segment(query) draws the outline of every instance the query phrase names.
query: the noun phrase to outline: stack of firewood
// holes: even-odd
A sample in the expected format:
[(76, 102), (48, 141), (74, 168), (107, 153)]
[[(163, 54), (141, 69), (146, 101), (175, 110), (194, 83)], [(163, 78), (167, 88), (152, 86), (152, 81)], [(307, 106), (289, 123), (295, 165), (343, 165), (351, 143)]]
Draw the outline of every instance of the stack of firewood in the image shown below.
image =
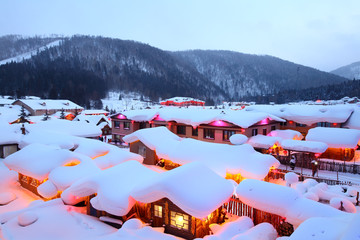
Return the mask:
[(294, 226), (287, 222), (283, 222), (278, 228), (277, 231), (280, 236), (290, 236), (294, 231)]

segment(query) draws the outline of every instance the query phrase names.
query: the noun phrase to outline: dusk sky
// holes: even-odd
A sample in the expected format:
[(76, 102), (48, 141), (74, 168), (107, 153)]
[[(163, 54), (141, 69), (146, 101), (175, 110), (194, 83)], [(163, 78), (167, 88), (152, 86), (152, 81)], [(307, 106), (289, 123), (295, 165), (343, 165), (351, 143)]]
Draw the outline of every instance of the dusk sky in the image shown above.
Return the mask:
[(330, 71), (353, 62), (360, 61), (360, 0), (254, 0), (230, 0), (226, 1), (200, 0), (132, 0), (127, 1), (105, 0), (101, 1), (85, 0), (0, 0), (0, 35), (19, 34), (30, 36), (36, 35), (61, 34), (68, 36), (76, 34), (103, 35), (101, 36), (139, 41), (166, 50), (211, 49), (236, 51), (245, 53), (270, 55), (325, 71)]

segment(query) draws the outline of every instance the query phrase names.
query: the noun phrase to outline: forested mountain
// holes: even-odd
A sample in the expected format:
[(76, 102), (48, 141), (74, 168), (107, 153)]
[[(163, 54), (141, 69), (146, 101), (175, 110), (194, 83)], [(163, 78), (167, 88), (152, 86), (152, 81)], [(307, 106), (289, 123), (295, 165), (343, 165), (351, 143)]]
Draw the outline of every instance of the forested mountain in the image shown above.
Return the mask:
[(232, 99), (240, 99), (241, 97), (253, 95), (264, 95), (277, 92), (280, 90), (297, 89), (301, 89), (337, 83), (344, 81), (345, 79), (328, 73), (319, 71), (315, 69), (292, 63), (275, 57), (244, 54), (236, 52), (226, 51), (211, 51), (196, 50), (192, 51), (175, 52), (174, 55), (186, 61), (198, 71), (217, 85), (227, 92)]
[(46, 98), (67, 98), (85, 106), (89, 106), (89, 100), (98, 101), (110, 91), (128, 91), (137, 92), (154, 100), (176, 96), (188, 96), (204, 99), (210, 104), (224, 100), (242, 100), (243, 97), (272, 94), (289, 89), (299, 89), (341, 82), (347, 80), (340, 77), (269, 56), (259, 56), (227, 51), (202, 51), (168, 52), (138, 42), (99, 37), (81, 36), (76, 36), (69, 38), (31, 38), (27, 40), (17, 36), (10, 37), (6, 36), (6, 41), (0, 38), (0, 42), (6, 42), (7, 49), (0, 60), (31, 50), (55, 40), (62, 39), (61, 44), (40, 51), (29, 59), (19, 63), (10, 63), (0, 66), (0, 95), (14, 95), (18, 97), (26, 95), (35, 95)]
[(350, 80), (337, 84), (332, 84), (320, 87), (316, 87), (304, 89), (298, 89), (286, 90), (280, 91), (275, 94), (263, 95), (247, 97), (242, 98), (245, 101), (254, 101), (258, 103), (267, 103), (271, 102), (280, 103), (296, 102), (303, 101), (315, 101), (319, 99), (322, 100), (337, 100), (342, 98), (346, 96), (351, 97), (356, 97), (360, 98), (360, 80)]
[(331, 73), (344, 77), (350, 79), (360, 79), (360, 61), (359, 61), (339, 68), (335, 70), (331, 71)]

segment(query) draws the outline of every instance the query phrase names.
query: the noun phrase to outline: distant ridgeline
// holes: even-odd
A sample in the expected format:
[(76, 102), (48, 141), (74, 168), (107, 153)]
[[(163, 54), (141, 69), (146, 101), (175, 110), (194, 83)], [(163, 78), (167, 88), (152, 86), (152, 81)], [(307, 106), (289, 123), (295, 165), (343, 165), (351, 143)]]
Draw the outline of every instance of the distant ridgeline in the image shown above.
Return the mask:
[[(164, 51), (141, 43), (100, 37), (76, 36), (69, 38), (54, 37), (40, 38), (23, 38), (19, 36), (5, 36), (0, 39), (0, 95), (10, 95), (19, 98), (26, 95), (35, 95), (43, 98), (58, 99), (69, 99), (83, 106), (89, 107), (91, 102), (98, 108), (101, 104), (100, 98), (104, 98), (109, 91), (126, 91), (137, 92), (155, 101), (176, 96), (186, 96), (205, 100), (210, 105), (226, 100), (239, 101), (252, 96), (264, 96), (294, 89), (314, 88), (330, 84), (336, 84), (346, 81), (347, 79), (331, 74), (269, 56), (259, 56), (227, 51), (205, 51), (197, 50), (193, 51), (173, 52)], [(31, 51), (36, 53), (30, 58), (19, 63), (10, 63), (6, 59), (20, 56)], [(45, 49), (38, 49), (56, 40), (62, 40), (61, 44)], [(318, 96), (308, 96), (313, 99)]]
[(274, 94), (262, 96), (256, 96), (244, 97), (244, 101), (254, 101), (258, 103), (267, 103), (271, 102), (278, 103), (283, 103), (305, 101), (310, 101), (308, 100), (316, 101), (317, 99), (326, 100), (331, 100), (340, 99), (345, 96), (354, 97), (360, 97), (360, 80), (350, 80), (338, 84), (334, 84), (328, 85), (321, 87), (316, 87), (304, 89), (300, 89), (284, 90), (278, 92), (278, 94)]

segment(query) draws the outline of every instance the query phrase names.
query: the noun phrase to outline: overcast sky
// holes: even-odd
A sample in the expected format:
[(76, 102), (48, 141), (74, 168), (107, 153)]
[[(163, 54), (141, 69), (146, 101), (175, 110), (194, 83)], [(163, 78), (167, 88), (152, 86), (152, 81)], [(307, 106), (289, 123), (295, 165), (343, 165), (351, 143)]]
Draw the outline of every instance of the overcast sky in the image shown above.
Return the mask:
[(68, 35), (81, 34), (99, 35), (123, 39), (136, 40), (166, 50), (210, 49), (231, 50), (245, 53), (270, 55), (325, 71), (329, 71), (334, 69), (360, 60), (360, 0), (223, 0), (100, 0), (0, 0), (0, 35), (15, 34), (31, 35), (60, 34)]

